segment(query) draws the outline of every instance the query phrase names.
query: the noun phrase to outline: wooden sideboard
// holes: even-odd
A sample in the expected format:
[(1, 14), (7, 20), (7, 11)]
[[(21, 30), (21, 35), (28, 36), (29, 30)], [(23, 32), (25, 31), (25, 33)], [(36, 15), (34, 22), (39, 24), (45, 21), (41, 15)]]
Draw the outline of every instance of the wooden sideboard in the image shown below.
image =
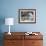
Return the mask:
[(26, 32), (11, 32), (11, 35), (8, 35), (6, 31), (4, 34), (4, 46), (43, 46), (43, 35), (39, 32), (34, 32), (32, 33), (37, 33), (39, 35), (25, 35)]

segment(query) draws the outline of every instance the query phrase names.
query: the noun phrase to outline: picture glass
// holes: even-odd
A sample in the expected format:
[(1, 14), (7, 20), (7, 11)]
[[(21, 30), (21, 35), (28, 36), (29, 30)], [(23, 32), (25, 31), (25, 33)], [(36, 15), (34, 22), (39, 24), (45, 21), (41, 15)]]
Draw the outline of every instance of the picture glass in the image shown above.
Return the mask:
[(34, 9), (20, 9), (19, 12), (19, 22), (22, 23), (35, 23), (36, 21), (36, 10)]

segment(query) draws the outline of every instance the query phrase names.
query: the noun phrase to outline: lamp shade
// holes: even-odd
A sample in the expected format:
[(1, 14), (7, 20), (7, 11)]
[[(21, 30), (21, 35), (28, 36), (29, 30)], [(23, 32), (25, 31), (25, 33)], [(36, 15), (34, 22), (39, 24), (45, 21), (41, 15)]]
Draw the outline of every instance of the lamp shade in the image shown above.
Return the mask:
[(5, 25), (14, 25), (14, 18), (5, 18)]

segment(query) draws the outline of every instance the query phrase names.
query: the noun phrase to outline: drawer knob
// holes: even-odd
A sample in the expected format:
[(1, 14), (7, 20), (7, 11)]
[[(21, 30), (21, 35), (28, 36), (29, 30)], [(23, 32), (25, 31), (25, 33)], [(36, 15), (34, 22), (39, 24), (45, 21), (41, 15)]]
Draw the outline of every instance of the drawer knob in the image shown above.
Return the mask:
[(32, 42), (33, 45), (35, 42)]

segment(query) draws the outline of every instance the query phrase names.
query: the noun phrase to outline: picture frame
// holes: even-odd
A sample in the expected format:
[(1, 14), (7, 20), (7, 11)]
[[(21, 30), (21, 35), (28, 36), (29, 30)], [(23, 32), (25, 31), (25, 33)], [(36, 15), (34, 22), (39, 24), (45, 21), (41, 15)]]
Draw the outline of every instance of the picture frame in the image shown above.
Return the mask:
[(19, 18), (18, 22), (21, 23), (36, 23), (36, 9), (19, 9), (19, 11), (18, 18)]

